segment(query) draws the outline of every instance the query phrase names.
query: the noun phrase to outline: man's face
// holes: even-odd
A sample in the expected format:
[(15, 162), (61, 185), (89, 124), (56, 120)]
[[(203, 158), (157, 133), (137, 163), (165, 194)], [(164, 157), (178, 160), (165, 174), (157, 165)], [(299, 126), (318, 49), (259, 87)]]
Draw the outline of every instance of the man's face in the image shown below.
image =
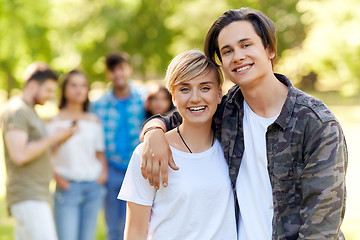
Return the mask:
[(233, 82), (241, 87), (254, 87), (257, 85), (262, 83), (268, 76), (273, 75), (271, 60), (276, 55), (266, 49), (265, 49), (260, 38), (256, 33), (252, 25), (249, 21), (235, 21), (222, 29), (219, 34), (218, 39), (218, 44), (222, 61), (222, 68), (226, 77), (230, 79)]
[(107, 72), (107, 76), (109, 80), (113, 83), (114, 88), (120, 89), (124, 89), (128, 87), (128, 80), (131, 74), (131, 67), (126, 63), (120, 63), (116, 65), (112, 71), (108, 70)]
[(57, 83), (55, 80), (51, 79), (48, 79), (41, 84), (34, 82), (36, 84), (35, 88), (34, 99), (34, 104), (38, 104), (42, 105), (47, 101), (53, 98), (54, 98), (56, 89), (57, 89)]

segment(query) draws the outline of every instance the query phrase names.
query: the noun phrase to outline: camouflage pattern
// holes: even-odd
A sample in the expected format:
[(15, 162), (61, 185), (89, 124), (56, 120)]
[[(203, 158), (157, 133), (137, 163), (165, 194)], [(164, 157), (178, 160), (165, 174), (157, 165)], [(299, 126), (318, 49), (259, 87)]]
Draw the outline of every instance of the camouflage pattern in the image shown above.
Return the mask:
[[(345, 239), (339, 228), (344, 218), (346, 194), (345, 183), (345, 177), (347, 165), (347, 148), (343, 132), (340, 125), (327, 106), (317, 99), (295, 88), (291, 83), (288, 78), (276, 73), (277, 78), (288, 87), (288, 95), (279, 117), (268, 128), (266, 135), (266, 141), (268, 164), (268, 172), (273, 191), (274, 216), (273, 221), (273, 240), (306, 239)], [(229, 173), (233, 188), (235, 194), (235, 186), (244, 150), (244, 140), (242, 124), (243, 116), (243, 97), (239, 86), (234, 86), (223, 99), (214, 118), (214, 125), (216, 129), (216, 135), (222, 145), (229, 167)], [(164, 121), (169, 129), (180, 120), (168, 119)]]
[[(276, 77), (288, 87), (288, 96), (280, 114), (274, 123), (269, 126), (266, 135), (266, 141), (269, 176), (273, 191), (274, 216), (273, 221), (273, 239), (338, 239), (343, 237), (340, 231), (340, 226), (344, 217), (346, 193), (345, 186), (345, 176), (347, 164), (347, 149), (345, 139), (340, 125), (331, 112), (321, 101), (295, 88), (285, 76), (276, 73)], [(216, 127), (217, 138), (221, 141), (225, 155), (229, 165), (229, 173), (234, 189), (244, 149), (242, 122), (243, 116), (243, 97), (239, 87), (235, 85), (224, 98), (214, 119)]]

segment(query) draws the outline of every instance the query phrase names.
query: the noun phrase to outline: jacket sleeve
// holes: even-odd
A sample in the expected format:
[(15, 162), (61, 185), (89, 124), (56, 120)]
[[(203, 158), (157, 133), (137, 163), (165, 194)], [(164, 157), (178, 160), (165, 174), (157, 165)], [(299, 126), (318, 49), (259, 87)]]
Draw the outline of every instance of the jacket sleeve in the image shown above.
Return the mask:
[(334, 121), (329, 121), (322, 124), (320, 127), (316, 127), (305, 141), (304, 152), (304, 159), (305, 167), (301, 177), (301, 186), (303, 198), (301, 206), (300, 213), (302, 220), (302, 225), (299, 230), (299, 239), (341, 239), (342, 234), (340, 230), (340, 226), (344, 218), (346, 194), (345, 183), (345, 177), (348, 158), (346, 142), (341, 128), (338, 122)]
[(182, 118), (178, 111), (173, 111), (173, 112), (166, 116), (163, 116), (158, 114), (151, 117), (146, 120), (142, 126), (142, 127), (149, 121), (153, 119), (159, 119), (164, 122), (164, 123), (166, 127), (167, 131), (171, 130), (178, 126), (178, 125), (182, 123)]

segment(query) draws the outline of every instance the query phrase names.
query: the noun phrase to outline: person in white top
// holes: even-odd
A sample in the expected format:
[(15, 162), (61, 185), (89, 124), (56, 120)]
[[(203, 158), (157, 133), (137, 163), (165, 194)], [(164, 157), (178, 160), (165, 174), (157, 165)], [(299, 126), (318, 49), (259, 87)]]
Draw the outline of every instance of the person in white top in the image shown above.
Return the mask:
[(107, 178), (107, 171), (106, 164), (103, 152), (104, 148), (104, 140), (102, 128), (96, 116), (87, 112), (89, 102), (88, 97), (88, 82), (86, 76), (80, 71), (74, 70), (67, 74), (63, 82), (59, 114), (48, 121), (47, 128), (48, 132), (52, 132), (59, 127), (65, 127), (73, 125), (77, 128), (77, 132), (65, 142), (54, 147), (52, 159), (56, 184), (56, 190), (54, 200), (54, 211), (55, 219), (59, 240), (85, 240), (94, 239), (98, 213), (102, 205), (105, 194), (105, 189), (103, 186)]
[(175, 129), (165, 133), (172, 151), (172, 155), (180, 168), (177, 172), (169, 170), (170, 180), (167, 188), (153, 189), (141, 175), (140, 163), (143, 144), (139, 145), (134, 152), (124, 179), (118, 198), (127, 201), (127, 212), (124, 239), (144, 239), (193, 240), (197, 239), (232, 240), (237, 239), (234, 199), (230, 180), (227, 173), (227, 166), (220, 143), (215, 139), (211, 126), (213, 116), (222, 96), (221, 85), (223, 80), (220, 69), (201, 52), (197, 50), (191, 50), (183, 53), (174, 58), (167, 69), (166, 76), (168, 87), (173, 97), (173, 101), (183, 119), (182, 124)]

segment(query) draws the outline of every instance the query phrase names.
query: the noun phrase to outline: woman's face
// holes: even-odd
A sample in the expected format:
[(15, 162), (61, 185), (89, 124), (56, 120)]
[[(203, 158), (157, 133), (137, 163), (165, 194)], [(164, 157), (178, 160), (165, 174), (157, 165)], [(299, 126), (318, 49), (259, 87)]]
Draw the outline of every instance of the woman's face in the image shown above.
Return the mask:
[(74, 74), (69, 77), (68, 82), (66, 86), (65, 91), (64, 93), (68, 103), (71, 103), (82, 104), (86, 102), (88, 95), (88, 85), (86, 77), (82, 74)]
[(217, 79), (216, 78), (214, 71), (211, 71), (205, 75), (186, 81), (180, 83), (175, 86), (173, 92), (173, 97), (174, 103), (177, 109), (183, 118), (184, 122), (190, 122), (196, 124), (203, 124), (211, 122), (214, 114), (217, 108), (217, 105), (221, 102), (222, 92)]
[(162, 90), (160, 90), (154, 95), (152, 97), (149, 102), (149, 110), (153, 115), (158, 114), (164, 115), (169, 109), (171, 105), (171, 100), (169, 97), (168, 93)]

